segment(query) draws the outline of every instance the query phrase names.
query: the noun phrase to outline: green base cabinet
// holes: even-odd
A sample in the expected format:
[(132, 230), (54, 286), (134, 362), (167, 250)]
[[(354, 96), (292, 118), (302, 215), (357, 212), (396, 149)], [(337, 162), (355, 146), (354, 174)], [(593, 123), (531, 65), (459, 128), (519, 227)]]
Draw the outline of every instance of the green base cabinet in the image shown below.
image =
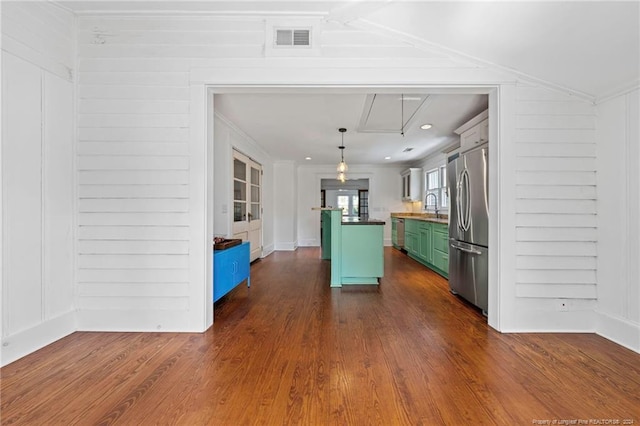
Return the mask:
[(448, 226), (445, 224), (416, 220), (407, 219), (405, 222), (405, 248), (410, 257), (428, 267), (448, 279)]
[(398, 248), (396, 249), (400, 248), (398, 244), (398, 240), (397, 229), (398, 219), (394, 217), (391, 218), (392, 228), (391, 235), (392, 239), (392, 243), (393, 247)]

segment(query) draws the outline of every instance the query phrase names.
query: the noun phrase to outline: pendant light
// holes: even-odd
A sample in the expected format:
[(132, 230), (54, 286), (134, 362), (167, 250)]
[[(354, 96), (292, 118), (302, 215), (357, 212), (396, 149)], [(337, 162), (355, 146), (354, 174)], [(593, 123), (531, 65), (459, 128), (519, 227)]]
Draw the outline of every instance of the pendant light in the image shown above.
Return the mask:
[(345, 128), (339, 128), (338, 130), (341, 134), (342, 139), (341, 144), (338, 148), (340, 149), (341, 153), (341, 160), (337, 167), (338, 176), (338, 180), (344, 183), (346, 179), (346, 175), (345, 174), (348, 169), (348, 167), (344, 159), (344, 148), (345, 150), (344, 141), (344, 134), (347, 129)]

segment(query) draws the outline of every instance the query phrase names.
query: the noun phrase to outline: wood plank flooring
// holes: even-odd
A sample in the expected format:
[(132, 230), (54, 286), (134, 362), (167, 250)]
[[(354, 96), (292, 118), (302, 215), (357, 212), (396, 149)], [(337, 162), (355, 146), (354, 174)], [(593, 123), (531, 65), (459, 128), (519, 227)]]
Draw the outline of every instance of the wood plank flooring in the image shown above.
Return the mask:
[(76, 333), (1, 369), (1, 424), (128, 425), (162, 424), (181, 425), (400, 425), (534, 424), (538, 421), (586, 421), (592, 424), (640, 423), (640, 355), (592, 334), (501, 334), (489, 328), (482, 314), (448, 292), (447, 281), (393, 249), (385, 248), (385, 275), (379, 287), (360, 286), (329, 289), (329, 262), (319, 260), (319, 249), (303, 248), (293, 252), (278, 252), (252, 265), (252, 287), (239, 286), (215, 305), (215, 325), (204, 334), (152, 333)]

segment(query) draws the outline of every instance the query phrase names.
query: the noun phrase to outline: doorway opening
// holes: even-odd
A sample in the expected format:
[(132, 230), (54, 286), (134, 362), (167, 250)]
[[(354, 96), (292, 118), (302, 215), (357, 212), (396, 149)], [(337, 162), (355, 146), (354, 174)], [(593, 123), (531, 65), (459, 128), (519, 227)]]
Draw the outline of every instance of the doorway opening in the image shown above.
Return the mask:
[(352, 179), (342, 182), (336, 179), (323, 179), (321, 181), (321, 207), (336, 208), (343, 209), (343, 217), (358, 217), (363, 218), (368, 217), (369, 211), (369, 178), (356, 179)]

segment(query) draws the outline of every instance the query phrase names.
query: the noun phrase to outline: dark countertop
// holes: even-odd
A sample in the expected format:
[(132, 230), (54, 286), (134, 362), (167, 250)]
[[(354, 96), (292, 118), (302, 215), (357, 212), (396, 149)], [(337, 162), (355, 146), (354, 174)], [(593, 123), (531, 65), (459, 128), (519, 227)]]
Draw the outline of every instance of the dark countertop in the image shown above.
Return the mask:
[(376, 219), (351, 217), (349, 218), (342, 218), (342, 225), (385, 225), (385, 221), (380, 220)]

